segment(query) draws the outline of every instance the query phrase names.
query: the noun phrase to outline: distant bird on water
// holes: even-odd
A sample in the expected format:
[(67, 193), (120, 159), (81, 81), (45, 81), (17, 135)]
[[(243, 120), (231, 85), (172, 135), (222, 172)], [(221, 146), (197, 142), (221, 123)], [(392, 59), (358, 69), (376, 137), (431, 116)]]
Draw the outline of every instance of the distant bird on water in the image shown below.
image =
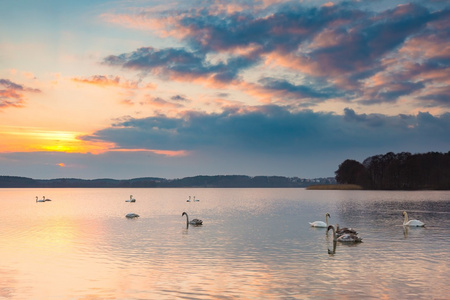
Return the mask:
[(126, 216), (126, 218), (133, 219), (133, 218), (137, 218), (140, 216), (138, 214), (132, 213), (128, 213)]
[(130, 195), (130, 199), (128, 200), (124, 200), (127, 202), (136, 202), (136, 198), (135, 200), (132, 195)]
[(36, 202), (45, 202), (45, 199), (39, 199), (37, 195), (36, 197)]

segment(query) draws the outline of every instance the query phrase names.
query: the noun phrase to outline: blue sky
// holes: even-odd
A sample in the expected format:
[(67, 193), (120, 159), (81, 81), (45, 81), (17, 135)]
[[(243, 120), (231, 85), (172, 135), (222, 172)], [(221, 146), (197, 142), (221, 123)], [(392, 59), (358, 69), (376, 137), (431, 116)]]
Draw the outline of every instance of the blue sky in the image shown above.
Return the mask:
[(230, 174), (295, 176), (308, 178), (333, 176), (340, 163), (349, 158), (361, 161), (370, 156), (390, 152), (446, 152), (450, 150), (450, 67), (450, 7), (447, 1), (100, 1), (22, 1), (4, 0), (0, 5), (0, 174), (44, 178), (70, 177), (87, 178), (131, 178), (147, 176), (173, 178), (200, 175), (223, 175)]

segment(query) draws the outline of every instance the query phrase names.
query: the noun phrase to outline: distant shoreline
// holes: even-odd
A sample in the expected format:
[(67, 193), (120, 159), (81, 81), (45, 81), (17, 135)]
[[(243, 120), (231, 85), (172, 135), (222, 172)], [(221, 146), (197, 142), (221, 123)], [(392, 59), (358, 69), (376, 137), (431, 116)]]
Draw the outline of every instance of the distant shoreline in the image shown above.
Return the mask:
[(326, 185), (312, 185), (305, 188), (308, 190), (363, 190), (363, 187), (359, 185), (351, 184), (330, 184)]
[(68, 178), (46, 179), (34, 179), (25, 177), (11, 176), (0, 176), (0, 188), (304, 188), (313, 184), (333, 184), (337, 181), (331, 177), (326, 178), (306, 179), (295, 177), (271, 176), (222, 175), (208, 176), (200, 175), (198, 176), (181, 178), (177, 179), (169, 179), (153, 177), (145, 177), (121, 180), (104, 178), (102, 179), (86, 179)]

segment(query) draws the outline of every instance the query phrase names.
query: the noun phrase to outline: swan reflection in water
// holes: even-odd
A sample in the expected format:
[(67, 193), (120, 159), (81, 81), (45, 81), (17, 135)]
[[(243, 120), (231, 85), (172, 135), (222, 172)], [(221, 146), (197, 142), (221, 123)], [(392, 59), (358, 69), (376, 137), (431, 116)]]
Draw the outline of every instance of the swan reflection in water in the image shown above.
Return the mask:
[(189, 220), (188, 214), (185, 212), (183, 212), (182, 215), (183, 217), (185, 214), (186, 218), (186, 228), (190, 227), (189, 226), (189, 224), (196, 226), (199, 226), (203, 224), (203, 221), (199, 219), (194, 219), (190, 221)]
[(328, 247), (328, 254), (333, 255), (336, 253), (336, 249), (337, 243), (336, 241), (333, 241), (333, 247), (331, 251)]
[(402, 226), (403, 228), (404, 239), (407, 239), (411, 232), (412, 237), (423, 234), (423, 230), (425, 230), (425, 227), (423, 226)]

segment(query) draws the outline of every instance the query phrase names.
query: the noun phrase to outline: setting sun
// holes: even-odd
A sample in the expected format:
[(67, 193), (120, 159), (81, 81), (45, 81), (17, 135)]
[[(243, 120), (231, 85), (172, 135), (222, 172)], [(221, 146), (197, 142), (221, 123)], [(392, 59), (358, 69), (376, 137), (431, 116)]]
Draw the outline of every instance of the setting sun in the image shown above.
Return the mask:
[(84, 134), (80, 132), (64, 131), (57, 131), (34, 128), (24, 128), (4, 127), (0, 129), (0, 136), (3, 141), (8, 141), (7, 143), (0, 145), (0, 151), (5, 152), (26, 152), (41, 151), (56, 152), (79, 153), (98, 153), (103, 152), (112, 146), (111, 144), (94, 142), (83, 141), (77, 137)]

